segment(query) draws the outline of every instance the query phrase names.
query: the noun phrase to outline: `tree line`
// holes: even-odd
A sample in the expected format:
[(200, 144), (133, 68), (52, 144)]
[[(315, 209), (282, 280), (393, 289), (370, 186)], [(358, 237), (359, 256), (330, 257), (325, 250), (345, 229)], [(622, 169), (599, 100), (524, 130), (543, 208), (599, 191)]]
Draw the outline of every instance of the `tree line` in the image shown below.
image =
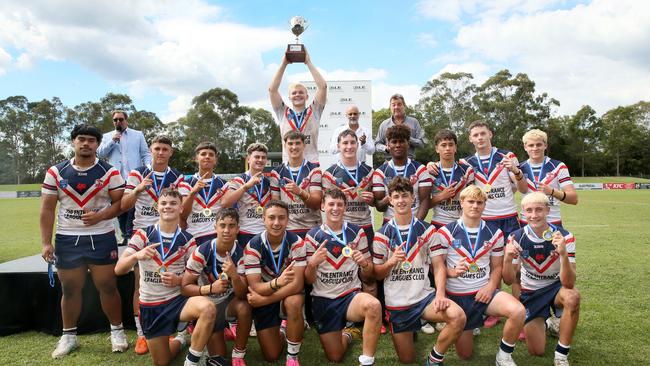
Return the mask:
[[(599, 116), (592, 107), (585, 105), (573, 115), (554, 116), (553, 112), (560, 102), (544, 93), (536, 93), (534, 82), (524, 73), (513, 75), (507, 70), (501, 70), (478, 86), (470, 73), (446, 73), (426, 83), (416, 104), (409, 106), (407, 112), (421, 122), (426, 137), (431, 143), (436, 132), (442, 128), (452, 129), (459, 137), (459, 156), (468, 156), (473, 150), (467, 138), (467, 125), (482, 117), (494, 126), (494, 146), (511, 149), (523, 160), (525, 155), (521, 141), (523, 133), (532, 128), (539, 128), (549, 133), (549, 155), (567, 163), (573, 175), (583, 176), (600, 175), (648, 175), (650, 164), (650, 102), (641, 101), (633, 105), (616, 107)], [(243, 155), (247, 145), (256, 141), (266, 143), (271, 151), (281, 151), (281, 140), (278, 126), (267, 110), (240, 105), (237, 95), (227, 89), (213, 88), (195, 97), (187, 114), (173, 123), (164, 124), (154, 112), (137, 109), (129, 95), (109, 93), (98, 101), (90, 101), (71, 107), (65, 106), (58, 97), (31, 102), (25, 96), (12, 96), (0, 101), (0, 184), (40, 183), (47, 168), (71, 155), (69, 134), (73, 126), (80, 123), (95, 125), (105, 132), (113, 130), (110, 111), (121, 109), (129, 112), (129, 127), (143, 131), (148, 142), (157, 134), (168, 134), (175, 142), (175, 152), (170, 164), (187, 173), (195, 171), (193, 148), (203, 140), (216, 141), (220, 151), (218, 173), (233, 173), (244, 171)], [(430, 143), (416, 152), (416, 159), (424, 162), (436, 159), (435, 147)], [(373, 111), (373, 132), (391, 114), (388, 109)], [(376, 156), (375, 165), (381, 163)]]

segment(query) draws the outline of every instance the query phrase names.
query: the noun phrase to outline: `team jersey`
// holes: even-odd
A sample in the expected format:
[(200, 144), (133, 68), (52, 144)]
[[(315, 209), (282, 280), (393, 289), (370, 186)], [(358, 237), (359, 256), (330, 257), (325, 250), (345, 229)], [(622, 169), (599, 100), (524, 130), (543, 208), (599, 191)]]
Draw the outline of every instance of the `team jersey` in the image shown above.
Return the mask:
[[(431, 259), (435, 253), (435, 249), (433, 245), (433, 239), (436, 229), (431, 225), (413, 217), (412, 225), (401, 225), (396, 229), (393, 219), (385, 224), (375, 235), (373, 242), (373, 263), (377, 265), (384, 264), (393, 254), (398, 247), (404, 243), (402, 248), (406, 253), (406, 261), (410, 262), (412, 268), (406, 269), (399, 263), (392, 268), (389, 274), (384, 280), (384, 289), (386, 308), (393, 310), (408, 307), (417, 303), (425, 298), (434, 291), (430, 284), (428, 274), (430, 269)], [(409, 226), (412, 226), (412, 231), (409, 239)]]
[(517, 214), (517, 208), (514, 199), (513, 185), (514, 183), (514, 176), (511, 178), (509, 170), (500, 163), (505, 155), (511, 159), (514, 165), (519, 165), (518, 161), (514, 153), (503, 149), (499, 149), (492, 147), (491, 154), (486, 156), (479, 156), (475, 154), (465, 159), (466, 163), (470, 164), (473, 168), (475, 172), (475, 184), (479, 187), (485, 190), (488, 185), (491, 187), (483, 214), (483, 220), (492, 220), (512, 216)]
[[(526, 178), (528, 187), (528, 191), (524, 196), (529, 193), (537, 191), (537, 186), (539, 182), (547, 185), (556, 190), (559, 190), (569, 185), (574, 185), (569, 172), (568, 168), (564, 163), (560, 161), (544, 157), (544, 164), (532, 164), (529, 159), (522, 163), (520, 167)], [(549, 198), (551, 205), (547, 220), (552, 223), (561, 223), (560, 201), (551, 195)], [(521, 212), (521, 219), (526, 222), (526, 218)]]
[(433, 214), (431, 222), (439, 227), (458, 219), (461, 215), (461, 210), (459, 196), (461, 191), (470, 184), (474, 183), (474, 169), (468, 164), (461, 162), (455, 162), (453, 168), (443, 168), (438, 164), (439, 172), (437, 176), (433, 176), (433, 188), (432, 195), (441, 191), (452, 185), (455, 189), (455, 194), (451, 199), (440, 202), (433, 207)]
[[(248, 234), (260, 234), (264, 229), (264, 225), (261, 213), (256, 213), (259, 206), (264, 207), (271, 198), (271, 193), (270, 180), (263, 173), (260, 183), (246, 191), (237, 202), (237, 207), (240, 219), (240, 232)], [(236, 190), (245, 185), (251, 178), (250, 172), (246, 172), (238, 175), (227, 183), (227, 189)]]
[(307, 230), (321, 223), (321, 215), (319, 210), (308, 208), (302, 199), (285, 188), (287, 180), (293, 181), (302, 189), (308, 191), (322, 191), (321, 187), (322, 173), (318, 163), (303, 161), (301, 167), (296, 169), (288, 167), (287, 163), (277, 167), (271, 172), (269, 177), (272, 193), (279, 195), (280, 200), (288, 204), (289, 208), (289, 222), (287, 228), (289, 230)]
[[(168, 287), (163, 284), (160, 275), (161, 267), (166, 271), (172, 272), (180, 276), (185, 270), (186, 264), (196, 246), (195, 241), (188, 232), (178, 227), (176, 233), (161, 233), (155, 224), (135, 231), (124, 252), (132, 254), (154, 244), (160, 243), (162, 237), (162, 245), (157, 247), (155, 256), (151, 259), (139, 260), (140, 286), (140, 304), (152, 306), (165, 302), (181, 295), (181, 286)], [(165, 254), (163, 259), (161, 252)]]
[[(219, 255), (216, 249), (217, 244), (215, 239), (200, 245), (193, 252), (186, 265), (186, 272), (199, 276), (198, 281), (198, 286), (208, 285), (216, 281), (222, 272), (222, 267), (228, 257)], [(236, 265), (238, 274), (244, 276), (243, 251), (235, 241), (229, 253), (232, 262)], [(220, 303), (227, 299), (234, 291), (232, 284), (231, 282), (227, 289), (224, 293), (208, 295), (211, 300), (216, 303)]]
[(106, 162), (95, 159), (95, 163), (90, 168), (82, 169), (74, 165), (74, 159), (62, 162), (49, 168), (45, 176), (41, 192), (48, 195), (57, 195), (59, 203), (57, 218), (56, 233), (66, 235), (85, 235), (104, 234), (114, 230), (113, 220), (103, 220), (94, 225), (86, 226), (80, 217), (87, 211), (98, 211), (112, 206), (112, 200), (110, 196), (111, 191), (124, 189), (124, 182), (118, 170)]
[[(318, 161), (318, 137), (320, 124), (320, 120), (324, 107), (315, 100), (301, 113), (296, 113), (290, 108), (283, 103), (279, 107), (274, 110), (277, 120), (280, 126), (280, 136), (284, 136), (288, 132), (292, 130), (298, 131), (302, 133), (306, 136), (305, 145), (304, 156), (306, 160), (314, 162)], [(288, 155), (283, 147), (283, 162), (288, 161)]]
[[(215, 175), (212, 178), (204, 179), (205, 187), (194, 195), (194, 200), (192, 206), (192, 210), (187, 219), (187, 231), (191, 233), (194, 237), (198, 237), (214, 233), (215, 214), (221, 207), (220, 201), (223, 196), (228, 190), (225, 181)], [(198, 173), (182, 183), (179, 188), (180, 193), (184, 196), (189, 196), (191, 190), (200, 178)], [(210, 213), (207, 217), (203, 212), (206, 208), (210, 209)]]
[(287, 231), (283, 242), (274, 250), (272, 250), (267, 238), (267, 234), (265, 230), (251, 239), (244, 250), (244, 267), (246, 275), (257, 274), (261, 274), (262, 282), (267, 282), (280, 276), (284, 269), (293, 262), (295, 262), (294, 267), (306, 266), (306, 255), (304, 241), (297, 235)]
[[(157, 182), (144, 191), (139, 193), (135, 205), (135, 214), (133, 224), (134, 229), (141, 229), (155, 224), (159, 218), (159, 214), (155, 207), (157, 203), (159, 194), (162, 189), (169, 187), (180, 188), (183, 181), (183, 176), (175, 169), (168, 167), (165, 172), (155, 172), (149, 177)], [(125, 195), (131, 193), (151, 171), (151, 167), (147, 166), (141, 166), (131, 171), (128, 176), (126, 184)], [(155, 191), (158, 187), (158, 192)]]
[[(551, 241), (540, 238), (531, 230), (529, 226), (525, 226), (511, 234), (508, 240), (517, 243), (522, 249), (520, 255), (511, 262), (514, 264), (521, 264), (521, 286), (523, 290), (534, 291), (545, 287), (559, 280), (559, 276), (561, 264), (560, 257)], [(567, 254), (570, 263), (575, 263), (575, 238), (571, 233), (560, 227), (551, 227), (561, 232), (565, 239)]]
[(436, 247), (442, 249), (437, 255), (447, 254), (447, 267), (453, 268), (461, 258), (465, 258), (470, 270), (456, 278), (448, 277), (446, 284), (447, 293), (458, 296), (474, 294), (488, 283), (490, 275), (490, 265), (491, 257), (504, 256), (504, 241), (503, 234), (500, 229), (493, 231), (481, 219), (480, 228), (465, 228), (461, 218), (440, 228), (434, 240)]
[[(415, 199), (411, 209), (414, 216), (420, 205), (419, 190), (423, 188), (432, 186), (432, 178), (425, 167), (420, 163), (409, 158), (405, 166), (395, 166), (391, 160), (387, 161), (374, 171), (372, 178), (372, 190), (375, 192), (385, 192), (388, 196), (388, 185), (392, 179), (398, 176), (403, 176), (409, 179), (414, 188), (414, 193)], [(384, 213), (384, 220), (388, 220), (394, 217), (394, 212), (390, 205)]]
[(329, 167), (323, 174), (323, 189), (339, 188), (345, 192), (347, 197), (346, 208), (344, 215), (344, 220), (355, 225), (364, 226), (372, 225), (372, 219), (370, 207), (363, 199), (358, 190), (370, 191), (372, 185), (373, 169), (365, 163), (361, 163), (356, 167), (345, 167), (341, 161)]
[(308, 259), (321, 247), (326, 240), (327, 255), (326, 260), (319, 265), (316, 272), (316, 280), (313, 284), (311, 295), (333, 299), (344, 296), (361, 288), (361, 282), (359, 276), (359, 266), (352, 257), (346, 257), (343, 252), (343, 247), (348, 246), (354, 250), (359, 250), (366, 259), (371, 259), (366, 235), (363, 229), (356, 225), (344, 222), (342, 230), (338, 232), (332, 231), (325, 225), (312, 228), (307, 234), (305, 238), (306, 254)]

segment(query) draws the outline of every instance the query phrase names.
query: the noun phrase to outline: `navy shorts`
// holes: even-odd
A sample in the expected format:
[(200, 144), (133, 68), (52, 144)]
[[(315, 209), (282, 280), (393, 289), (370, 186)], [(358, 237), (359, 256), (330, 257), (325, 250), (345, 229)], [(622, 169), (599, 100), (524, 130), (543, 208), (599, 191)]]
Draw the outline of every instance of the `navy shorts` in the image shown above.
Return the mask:
[(231, 302), (234, 298), (234, 293), (231, 293), (228, 297), (224, 299), (219, 303), (215, 304), (216, 308), (216, 319), (214, 325), (213, 332), (219, 332), (223, 331), (226, 327), (229, 321), (233, 321), (236, 319), (233, 317), (229, 317), (227, 313), (227, 309)]
[(281, 323), (282, 319), (286, 319), (286, 317), (281, 311), (281, 301), (279, 301), (274, 303), (260, 307), (254, 308), (252, 310), (252, 316), (255, 323), (255, 327), (257, 331), (263, 330), (269, 328), (275, 327), (279, 327)]
[(520, 299), (526, 310), (526, 317), (525, 322), (527, 323), (537, 318), (547, 319), (551, 314), (549, 309), (553, 309), (553, 313), (559, 318), (561, 315), (561, 309), (557, 309), (555, 306), (555, 299), (562, 286), (560, 281), (557, 281), (552, 284), (538, 290), (532, 291), (521, 290)]
[(510, 234), (519, 229), (520, 229), (520, 224), (517, 215), (512, 215), (514, 216), (490, 220), (484, 220), (490, 229), (494, 231), (499, 228), (503, 233), (504, 235), (504, 241), (506, 241)]
[(117, 243), (114, 230), (108, 233), (92, 235), (70, 235), (56, 234), (55, 239), (55, 246), (56, 266), (59, 269), (72, 269), (80, 267), (84, 264), (99, 265), (105, 265), (117, 263), (118, 256)]
[(316, 296), (312, 296), (312, 311), (317, 330), (319, 334), (322, 334), (341, 330), (345, 328), (347, 321), (346, 316), (349, 305), (355, 296), (360, 292), (355, 291), (338, 298), (332, 299)]
[(422, 323), (422, 316), (426, 308), (433, 300), (435, 296), (435, 292), (432, 292), (425, 298), (419, 302), (405, 309), (393, 310), (387, 310), (388, 316), (388, 321), (389, 321), (392, 333), (399, 333), (408, 331), (413, 332), (420, 330)]
[(197, 247), (204, 243), (208, 242), (217, 237), (216, 233), (212, 233), (214, 234), (208, 234), (197, 237), (194, 237)]
[[(460, 306), (463, 310), (467, 319), (464, 330), (468, 330), (482, 327), (484, 321), (483, 316), (485, 313), (489, 304), (476, 301), (475, 294), (458, 296), (447, 294), (447, 297)], [(498, 292), (498, 288), (494, 293), (490, 302)]]
[(168, 336), (178, 331), (179, 319), (182, 310), (188, 299), (183, 296), (178, 296), (162, 304), (152, 306), (140, 304), (140, 322), (146, 339), (151, 339), (162, 336)]

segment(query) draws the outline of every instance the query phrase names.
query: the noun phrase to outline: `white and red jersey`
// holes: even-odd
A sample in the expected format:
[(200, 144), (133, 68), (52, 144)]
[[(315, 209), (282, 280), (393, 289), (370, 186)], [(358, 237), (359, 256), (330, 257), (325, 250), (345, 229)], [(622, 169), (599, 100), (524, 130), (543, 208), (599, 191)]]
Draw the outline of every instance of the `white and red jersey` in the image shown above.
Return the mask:
[(372, 219), (370, 207), (362, 198), (359, 189), (365, 191), (370, 191), (372, 184), (373, 169), (365, 163), (361, 163), (354, 167), (345, 167), (341, 161), (329, 167), (323, 174), (323, 190), (328, 189), (337, 188), (345, 192), (347, 197), (346, 208), (344, 215), (344, 220), (348, 222), (359, 226), (366, 227), (372, 224)]
[[(521, 248), (521, 252), (519, 256), (513, 259), (512, 264), (521, 264), (521, 284), (522, 290), (532, 291), (540, 289), (560, 280), (559, 276), (561, 264), (560, 257), (551, 241), (539, 237), (531, 230), (529, 225), (517, 230), (511, 234), (508, 240), (517, 243)], [(561, 232), (565, 239), (567, 254), (570, 263), (575, 263), (575, 237), (569, 232), (560, 227), (551, 227)]]
[[(239, 215), (240, 232), (248, 234), (258, 234), (265, 230), (261, 212), (259, 215), (256, 211), (259, 206), (264, 207), (271, 198), (271, 190), (269, 177), (268, 179), (265, 172), (261, 177), (260, 183), (246, 191), (237, 202), (237, 208)], [(251, 178), (250, 172), (246, 172), (238, 175), (227, 183), (227, 189), (236, 190), (245, 185)]]
[(247, 245), (244, 251), (244, 266), (246, 275), (257, 274), (261, 274), (262, 282), (267, 282), (280, 276), (284, 269), (293, 262), (295, 262), (294, 267), (306, 266), (306, 254), (304, 241), (297, 235), (287, 231), (283, 242), (274, 251), (268, 242), (266, 230), (263, 232), (253, 237)]
[(153, 258), (139, 261), (140, 284), (139, 297), (140, 304), (150, 306), (163, 303), (181, 295), (181, 286), (168, 287), (163, 284), (160, 275), (161, 269), (174, 273), (181, 276), (185, 270), (186, 264), (196, 246), (195, 242), (190, 233), (177, 227), (176, 233), (161, 233), (156, 224), (142, 229), (136, 230), (130, 240), (124, 254), (132, 254), (154, 244), (161, 243), (162, 238), (162, 244), (156, 248), (156, 253)]
[(503, 149), (492, 148), (490, 155), (482, 156), (475, 154), (465, 159), (465, 162), (471, 165), (475, 172), (475, 184), (484, 190), (487, 185), (491, 187), (483, 214), (483, 220), (493, 220), (517, 215), (517, 207), (514, 199), (515, 181), (516, 178), (501, 163), (505, 155), (511, 159), (514, 165), (519, 165), (517, 158), (514, 153)]
[[(181, 173), (168, 166), (165, 172), (154, 172), (149, 179), (156, 180), (156, 184), (139, 193), (135, 205), (135, 212), (133, 224), (134, 229), (141, 229), (157, 223), (159, 218), (159, 214), (154, 205), (157, 203), (159, 194), (162, 189), (169, 187), (180, 189), (183, 181), (183, 177)], [(125, 194), (131, 193), (151, 171), (151, 167), (147, 166), (141, 166), (131, 171), (128, 176), (126, 184)], [(158, 192), (155, 191), (157, 186)]]
[[(404, 166), (398, 166), (394, 165), (392, 160), (387, 161), (374, 171), (372, 179), (372, 190), (375, 192), (385, 192), (388, 196), (388, 185), (392, 179), (398, 176), (406, 177), (412, 183), (415, 199), (412, 208), (413, 215), (416, 214), (420, 205), (419, 190), (423, 188), (432, 186), (433, 179), (425, 167), (420, 163), (409, 158)], [(384, 220), (388, 220), (394, 218), (394, 212), (390, 205), (384, 213)]]
[(357, 225), (344, 223), (341, 231), (333, 231), (325, 225), (312, 228), (305, 237), (305, 241), (307, 260), (327, 241), (324, 245), (327, 250), (327, 258), (317, 267), (316, 278), (310, 295), (333, 299), (341, 297), (361, 289), (361, 282), (359, 276), (359, 266), (352, 257), (343, 256), (343, 248), (347, 246), (354, 250), (359, 250), (366, 259), (370, 261), (370, 253), (366, 235), (363, 229)]
[[(227, 260), (227, 256), (220, 256), (216, 248), (217, 244), (215, 239), (200, 245), (193, 252), (186, 264), (186, 271), (194, 275), (198, 276), (198, 286), (208, 285), (219, 279), (219, 275), (223, 272), (222, 267)], [(237, 272), (240, 276), (244, 276), (243, 250), (235, 241), (231, 249), (228, 253), (233, 263), (237, 268)], [(216, 303), (220, 303), (227, 299), (234, 291), (231, 282), (227, 289), (224, 293), (208, 295), (211, 300)]]
[[(214, 225), (215, 221), (215, 214), (221, 207), (221, 199), (228, 190), (226, 182), (214, 174), (211, 178), (203, 179), (205, 187), (194, 195), (194, 199), (192, 205), (192, 210), (187, 219), (187, 231), (191, 233), (194, 237), (199, 237), (215, 233)], [(196, 184), (200, 177), (197, 173), (179, 186), (179, 192), (184, 196), (189, 196), (192, 187)], [(207, 208), (211, 210), (210, 216), (206, 216), (203, 212)]]
[[(532, 164), (529, 159), (522, 163), (520, 167), (526, 178), (528, 187), (528, 191), (524, 196), (529, 193), (537, 191), (538, 183), (542, 183), (549, 186), (555, 190), (559, 190), (569, 185), (574, 185), (569, 173), (569, 169), (563, 162), (545, 157), (544, 162), (540, 164)], [(551, 195), (549, 198), (551, 206), (547, 220), (552, 223), (557, 224), (561, 223), (560, 201)], [(525, 223), (526, 219), (522, 211), (520, 218)]]
[(90, 226), (84, 224), (81, 217), (86, 211), (98, 211), (112, 206), (112, 200), (110, 196), (111, 191), (124, 189), (124, 181), (119, 172), (112, 166), (106, 162), (95, 159), (95, 163), (90, 167), (82, 169), (74, 165), (74, 158), (60, 163), (49, 168), (45, 176), (41, 192), (48, 195), (57, 195), (59, 203), (57, 218), (56, 233), (66, 235), (91, 235), (108, 233), (115, 229), (111, 219), (102, 221)]
[[(301, 113), (297, 113), (283, 103), (279, 107), (274, 110), (277, 120), (280, 126), (280, 136), (282, 137), (288, 132), (292, 130), (298, 131), (302, 133), (306, 136), (304, 154), (306, 160), (314, 162), (318, 162), (318, 139), (321, 116), (325, 106), (320, 104), (314, 99), (312, 103)], [(283, 149), (283, 162), (288, 161), (288, 153)]]
[[(396, 227), (392, 220), (384, 224), (380, 230), (375, 234), (373, 242), (373, 263), (377, 265), (384, 264), (393, 254), (396, 249), (401, 245), (406, 254), (406, 259), (410, 264), (410, 269), (405, 269), (399, 263), (393, 267), (388, 275), (384, 280), (384, 289), (386, 308), (392, 310), (396, 310), (414, 305), (436, 290), (431, 287), (428, 275), (431, 265), (431, 259), (435, 253), (433, 239), (436, 229), (431, 225), (414, 217), (411, 225), (400, 225)], [(409, 227), (411, 232), (409, 236)]]
[(499, 257), (504, 255), (504, 241), (503, 234), (500, 229), (493, 231), (482, 219), (479, 228), (468, 228), (464, 226), (461, 218), (439, 229), (434, 240), (436, 246), (440, 250), (436, 255), (446, 254), (447, 267), (454, 268), (460, 259), (464, 257), (469, 267), (468, 271), (456, 278), (447, 277), (446, 288), (447, 293), (458, 296), (474, 294), (488, 283), (490, 276), (490, 268), (491, 257)]
[(451, 186), (455, 188), (455, 194), (451, 199), (440, 202), (433, 207), (433, 214), (431, 222), (439, 227), (447, 224), (460, 218), (461, 214), (461, 210), (459, 196), (461, 191), (467, 186), (474, 183), (474, 169), (468, 164), (461, 162), (455, 162), (452, 168), (444, 168), (438, 163), (439, 174), (433, 176), (433, 188), (432, 195), (438, 193)]
[(322, 173), (318, 163), (304, 161), (299, 168), (291, 168), (285, 163), (277, 167), (271, 172), (269, 177), (272, 193), (279, 195), (280, 200), (288, 204), (289, 208), (289, 221), (287, 229), (293, 231), (301, 231), (305, 232), (321, 223), (321, 214), (319, 210), (308, 208), (303, 200), (299, 197), (286, 189), (286, 183), (290, 181), (294, 182), (302, 189), (310, 192), (322, 190), (321, 184), (322, 178)]

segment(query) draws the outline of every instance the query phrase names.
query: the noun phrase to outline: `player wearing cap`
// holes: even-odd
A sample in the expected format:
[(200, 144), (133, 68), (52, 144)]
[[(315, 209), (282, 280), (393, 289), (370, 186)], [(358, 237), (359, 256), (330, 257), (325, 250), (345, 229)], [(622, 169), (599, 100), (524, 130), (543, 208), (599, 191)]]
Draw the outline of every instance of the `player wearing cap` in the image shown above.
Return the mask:
[(304, 301), (303, 291), (305, 262), (306, 258), (304, 242), (300, 237), (286, 230), (289, 219), (288, 205), (282, 201), (272, 200), (264, 208), (263, 216), (265, 229), (249, 241), (244, 252), (245, 273), (249, 286), (248, 302), (253, 308), (253, 317), (257, 331), (257, 337), (265, 360), (269, 363), (278, 359), (282, 351), (283, 339), (280, 332), (281, 318), (286, 316), (287, 323), (286, 332), (287, 351), (286, 366), (299, 366), (298, 356), (303, 338), (304, 324), (302, 308)]
[[(62, 291), (61, 310), (64, 331), (52, 354), (52, 358), (61, 358), (78, 348), (77, 326), (82, 304), (82, 290), (89, 269), (93, 281), (100, 294), (102, 308), (111, 325), (111, 342), (113, 352), (123, 352), (129, 347), (122, 325), (121, 302), (113, 269), (117, 258), (117, 245), (112, 219), (119, 214), (124, 182), (118, 170), (107, 163), (97, 159), (95, 153), (102, 139), (102, 133), (95, 127), (81, 124), (74, 127), (71, 134), (71, 139), (74, 150), (74, 157), (51, 167), (47, 170), (42, 187), (42, 203), (40, 215), (40, 228), (43, 247), (42, 256), (48, 263), (56, 265)], [(52, 243), (52, 238), (55, 215), (57, 220), (54, 247)]]
[(381, 323), (381, 305), (375, 297), (361, 292), (361, 280), (372, 276), (373, 267), (365, 231), (358, 226), (344, 220), (346, 204), (346, 194), (336, 188), (325, 190), (321, 209), (325, 212), (325, 223), (310, 230), (305, 239), (308, 262), (305, 272), (306, 283), (313, 284), (312, 297), (312, 309), (320, 340), (329, 361), (340, 362), (352, 340), (360, 335), (356, 328), (345, 328), (347, 322), (364, 322), (363, 337), (363, 350), (359, 360), (361, 365), (372, 365), (378, 340)]
[(561, 318), (559, 330), (559, 338), (555, 351), (554, 362), (556, 366), (568, 366), (568, 354), (579, 316), (580, 295), (576, 287), (575, 240), (572, 234), (561, 227), (548, 223), (551, 204), (546, 195), (540, 192), (527, 194), (522, 200), (521, 205), (528, 224), (511, 234), (506, 249), (503, 272), (503, 278), (506, 283), (511, 283), (518, 279), (517, 273), (521, 272), (521, 300), (526, 308), (526, 324), (524, 328), (529, 354), (540, 356), (544, 354), (546, 342), (544, 321), (550, 316), (550, 309)]
[(227, 190), (226, 183), (214, 173), (218, 158), (218, 154), (216, 146), (212, 143), (208, 142), (201, 142), (195, 149), (195, 160), (198, 166), (198, 171), (179, 187), (179, 191), (187, 198), (183, 200), (183, 211), (181, 215), (181, 221), (187, 223), (187, 231), (192, 234), (198, 245), (208, 242), (216, 237), (215, 226), (215, 214), (221, 207), (221, 199)]
[(126, 275), (137, 263), (140, 274), (140, 315), (142, 327), (154, 365), (168, 365), (186, 343), (182, 334), (170, 340), (169, 336), (178, 330), (180, 323), (196, 321), (189, 350), (183, 365), (196, 365), (211, 334), (216, 312), (214, 305), (207, 298), (200, 296), (188, 298), (181, 295), (181, 285), (185, 270), (186, 263), (196, 245), (190, 234), (180, 228), (179, 222), (182, 209), (182, 197), (177, 190), (168, 188), (162, 190), (157, 196), (157, 209), (159, 218), (156, 224), (136, 231), (115, 267), (115, 274)]
[[(465, 322), (465, 316), (461, 308), (445, 297), (445, 278), (444, 247), (432, 241), (436, 231), (434, 227), (414, 216), (411, 209), (414, 199), (412, 183), (404, 177), (397, 177), (388, 184), (388, 197), (396, 215), (376, 233), (373, 243), (373, 253), (374, 271), (376, 278), (384, 280), (384, 291), (393, 341), (399, 360), (404, 363), (413, 363), (415, 359), (415, 350), (413, 333), (419, 330), (423, 322), (443, 322), (447, 324), (440, 333), (426, 361), (426, 365), (439, 365), (443, 363), (445, 353), (461, 333)], [(432, 288), (427, 275), (430, 269), (434, 271), (437, 291)]]
[(217, 313), (212, 335), (207, 345), (209, 357), (207, 365), (223, 365), (230, 364), (225, 360), (226, 348), (224, 333), (229, 320), (237, 320), (239, 332), (235, 331), (235, 343), (231, 353), (233, 366), (245, 366), (246, 346), (251, 325), (251, 308), (246, 299), (247, 285), (245, 280), (242, 248), (236, 245), (236, 237), (239, 230), (238, 225), (239, 218), (236, 208), (223, 208), (216, 212), (214, 226), (217, 237), (198, 246), (188, 261), (182, 285), (182, 293), (187, 296), (206, 296), (216, 305)]
[(441, 228), (434, 239), (435, 244), (444, 247), (446, 251), (447, 275), (446, 289), (448, 297), (464, 309), (467, 320), (463, 333), (456, 342), (456, 350), (461, 359), (469, 359), (473, 352), (473, 339), (471, 330), (481, 326), (484, 314), (507, 317), (496, 361), (496, 365), (515, 365), (511, 355), (514, 350), (518, 335), (524, 325), (525, 313), (523, 305), (508, 293), (498, 290), (502, 272), (504, 238), (501, 230), (492, 228), (481, 219), (488, 195), (479, 187), (472, 185), (465, 188), (460, 195), (462, 214), (461, 218)]

